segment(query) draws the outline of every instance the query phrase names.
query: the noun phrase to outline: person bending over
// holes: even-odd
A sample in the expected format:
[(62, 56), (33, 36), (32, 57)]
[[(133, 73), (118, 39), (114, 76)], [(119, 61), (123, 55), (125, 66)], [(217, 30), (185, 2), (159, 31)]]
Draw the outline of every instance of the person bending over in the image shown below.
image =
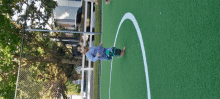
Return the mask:
[(125, 55), (125, 49), (126, 49), (124, 46), (123, 50), (119, 49), (115, 47), (109, 48), (105, 48), (101, 46), (103, 46), (103, 42), (102, 44), (101, 42), (99, 46), (89, 48), (85, 46), (82, 47), (82, 54), (85, 54), (87, 58), (94, 62), (96, 62), (98, 60), (111, 60), (113, 56), (117, 56), (121, 57)]

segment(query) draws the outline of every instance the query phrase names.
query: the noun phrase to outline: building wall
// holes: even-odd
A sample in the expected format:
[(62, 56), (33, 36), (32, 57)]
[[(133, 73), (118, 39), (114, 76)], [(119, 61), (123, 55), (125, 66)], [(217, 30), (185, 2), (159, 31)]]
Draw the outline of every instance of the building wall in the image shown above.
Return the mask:
[(63, 6), (76, 7), (81, 7), (82, 3), (82, 1), (80, 0), (74, 0), (76, 1), (72, 0), (55, 0), (53, 1), (57, 1), (57, 2), (59, 6)]
[(54, 18), (57, 19), (64, 19), (75, 20), (75, 19), (77, 12), (77, 11), (79, 7), (75, 7), (65, 6), (60, 6), (58, 5), (54, 10)]
[(65, 27), (67, 28), (65, 29), (74, 30), (75, 28), (75, 20), (77, 12), (78, 9), (80, 9), (78, 8), (82, 6), (82, 1), (80, 0), (55, 0), (53, 1), (57, 1), (58, 6), (54, 9), (53, 13), (54, 15), (54, 19), (58, 21), (56, 22), (60, 24)]

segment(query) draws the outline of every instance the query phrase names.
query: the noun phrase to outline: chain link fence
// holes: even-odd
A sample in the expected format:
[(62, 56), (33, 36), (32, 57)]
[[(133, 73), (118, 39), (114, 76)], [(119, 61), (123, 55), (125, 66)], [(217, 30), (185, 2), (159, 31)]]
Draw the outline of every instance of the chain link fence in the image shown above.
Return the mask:
[[(66, 99), (68, 94), (69, 95), (73, 95), (71, 94), (79, 95), (80, 93), (80, 86), (81, 85), (72, 83), (75, 80), (81, 79), (81, 78), (80, 74), (76, 72), (77, 65), (80, 65), (82, 62), (80, 56), (76, 56), (72, 53), (75, 48), (71, 46), (66, 46), (66, 44), (61, 42), (63, 40), (57, 41), (51, 40), (50, 36), (44, 36), (48, 34), (49, 33), (33, 32), (27, 32), (26, 34), (25, 32), (23, 47), (23, 51), (21, 55), (21, 59), (17, 85), (15, 97), (15, 99)], [(56, 37), (68, 37), (64, 34), (59, 33), (61, 34), (56, 35)]]
[(22, 65), (21, 65), (19, 78), (17, 90), (16, 99), (50, 99), (59, 98), (63, 97), (66, 98), (67, 89), (65, 83), (67, 80), (67, 78), (62, 70), (59, 70), (56, 64), (44, 63), (37, 63), (39, 62), (33, 63), (25, 63), (24, 60)]

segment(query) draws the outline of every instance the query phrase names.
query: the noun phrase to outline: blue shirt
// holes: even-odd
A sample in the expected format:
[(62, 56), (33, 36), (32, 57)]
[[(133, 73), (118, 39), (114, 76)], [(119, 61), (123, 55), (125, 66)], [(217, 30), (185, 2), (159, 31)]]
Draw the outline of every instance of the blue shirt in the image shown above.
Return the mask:
[[(87, 53), (86, 52), (86, 57), (92, 61), (95, 62), (100, 59), (101, 60), (107, 60), (106, 57), (106, 52), (107, 48), (104, 48), (100, 46), (96, 46), (98, 47), (91, 47)], [(100, 54), (100, 56), (98, 59), (97, 52), (101, 53)]]

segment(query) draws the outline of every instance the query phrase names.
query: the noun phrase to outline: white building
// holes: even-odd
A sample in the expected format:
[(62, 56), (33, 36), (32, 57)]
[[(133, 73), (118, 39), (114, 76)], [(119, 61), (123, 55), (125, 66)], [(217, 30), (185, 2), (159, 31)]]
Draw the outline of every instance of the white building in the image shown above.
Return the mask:
[(53, 14), (54, 14), (54, 18), (56, 21), (56, 22), (60, 24), (67, 29), (72, 30), (76, 29), (75, 28), (75, 20), (77, 12), (77, 11), (82, 5), (82, 1), (80, 0), (55, 0), (53, 1), (57, 1), (58, 6), (54, 9)]

